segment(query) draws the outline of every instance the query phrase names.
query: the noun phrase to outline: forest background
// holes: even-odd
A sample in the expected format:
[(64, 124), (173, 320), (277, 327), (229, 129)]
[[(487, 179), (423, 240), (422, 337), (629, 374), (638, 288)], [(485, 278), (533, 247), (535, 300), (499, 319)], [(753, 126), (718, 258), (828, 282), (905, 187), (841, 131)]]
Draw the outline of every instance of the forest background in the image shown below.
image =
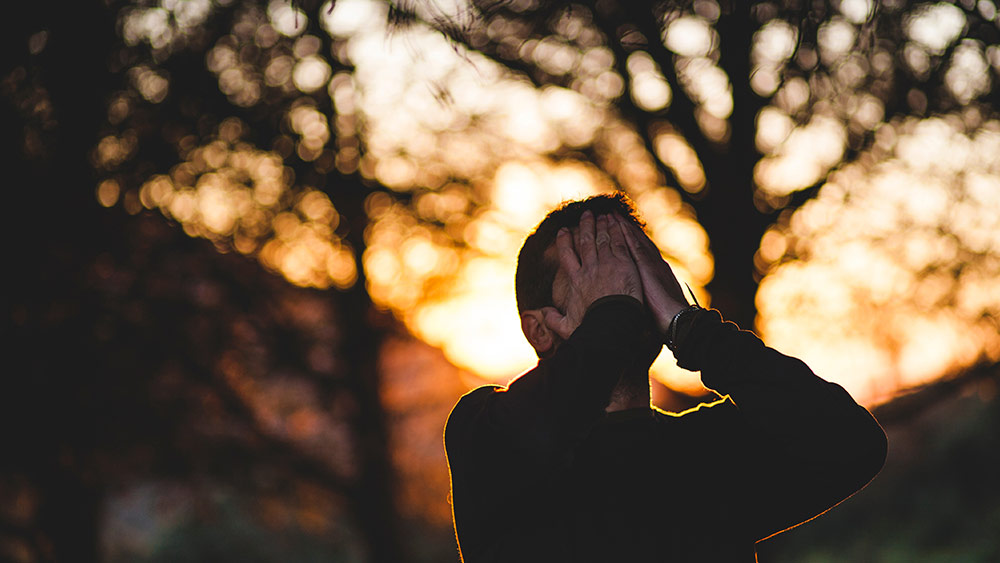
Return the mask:
[[(759, 546), (761, 561), (994, 561), (1000, 558), (1000, 399), (1000, 119), (1000, 21), (993, 1), (545, 1), (91, 0), (67, 3), (42, 0), (4, 5), (0, 99), (5, 208), (4, 372), (0, 394), (0, 558), (15, 561), (456, 561), (441, 433), (448, 411), (462, 393), (484, 382), (505, 382), (533, 364), (514, 315), (513, 268), (520, 241), (548, 209), (566, 199), (620, 189), (634, 198), (657, 244), (701, 300), (848, 389), (880, 419), (891, 437), (888, 463), (880, 478), (835, 511)], [(679, 411), (709, 397), (696, 375), (679, 370), (664, 353), (654, 367), (654, 404)]]

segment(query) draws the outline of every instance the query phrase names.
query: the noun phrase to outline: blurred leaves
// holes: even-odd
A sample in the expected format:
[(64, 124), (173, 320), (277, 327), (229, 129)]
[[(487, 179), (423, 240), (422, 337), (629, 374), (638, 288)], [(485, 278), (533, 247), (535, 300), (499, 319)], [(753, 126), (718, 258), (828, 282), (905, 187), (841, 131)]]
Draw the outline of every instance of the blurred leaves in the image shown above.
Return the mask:
[(1000, 149), (1000, 122), (982, 121), (977, 110), (968, 109), (965, 118), (899, 119), (879, 131), (885, 141), (855, 163), (841, 168), (809, 203), (784, 224), (770, 231), (760, 252), (772, 253), (771, 274), (763, 280), (758, 297), (761, 308), (760, 326), (783, 349), (812, 359), (820, 373), (864, 374), (857, 381), (843, 381), (864, 393), (888, 398), (902, 387), (910, 387), (980, 361), (1000, 360), (1000, 304), (997, 291), (1000, 275), (1000, 223), (994, 210), (1000, 208), (1000, 173), (995, 156)]

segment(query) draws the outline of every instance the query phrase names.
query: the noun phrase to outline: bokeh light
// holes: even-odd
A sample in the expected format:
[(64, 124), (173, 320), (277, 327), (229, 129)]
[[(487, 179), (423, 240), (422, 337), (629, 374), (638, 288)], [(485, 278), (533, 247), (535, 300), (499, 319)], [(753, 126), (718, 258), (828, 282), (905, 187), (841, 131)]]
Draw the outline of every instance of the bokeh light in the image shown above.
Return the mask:
[(905, 21), (907, 36), (932, 54), (941, 54), (947, 46), (954, 42), (961, 32), (967, 21), (960, 7), (944, 1), (939, 3), (922, 5), (907, 17)]
[(174, 167), (169, 174), (155, 175), (143, 184), (139, 192), (139, 199), (145, 207), (162, 211), (166, 216), (179, 222), (189, 235), (210, 239), (223, 249), (232, 248), (244, 254), (256, 256), (266, 268), (278, 272), (295, 285), (323, 288), (331, 287), (346, 288), (352, 286), (357, 277), (353, 250), (335, 233), (340, 217), (325, 193), (307, 187), (291, 191), (291, 171), (283, 166), (281, 157), (272, 152), (259, 150), (240, 140), (244, 126), (237, 118), (230, 118), (221, 125), (215, 140), (187, 151), (185, 160)]
[[(411, 6), (418, 20), (389, 30), (386, 3), (373, 0), (346, 0), (326, 4), (314, 13), (322, 38), (296, 3), (277, 0), (241, 12), (233, 29), (209, 48), (205, 63), (232, 104), (250, 109), (275, 94), (287, 101), (281, 133), (268, 152), (220, 131), (216, 139), (185, 140), (184, 161), (169, 173), (151, 178), (136, 194), (109, 178), (94, 193), (101, 205), (158, 208), (193, 234), (254, 257), (298, 286), (347, 287), (357, 278), (354, 253), (337, 234), (336, 194), (297, 184), (285, 161), (290, 158), (313, 165), (315, 171), (354, 174), (388, 189), (372, 191), (365, 204), (370, 219), (362, 261), (372, 299), (398, 316), (419, 337), (441, 348), (452, 363), (501, 383), (535, 361), (520, 333), (513, 305), (513, 260), (521, 241), (548, 209), (569, 198), (621, 188), (635, 199), (664, 255), (706, 304), (710, 297), (702, 289), (715, 273), (706, 235), (674, 188), (699, 197), (709, 181), (699, 156), (683, 134), (665, 121), (651, 121), (646, 141), (616, 114), (614, 103), (626, 90), (637, 110), (654, 114), (668, 110), (676, 95), (666, 77), (676, 73), (682, 93), (694, 102), (697, 123), (708, 142), (726, 143), (733, 106), (733, 85), (719, 63), (718, 5), (699, 2), (693, 13), (665, 12), (661, 41), (675, 56), (672, 69), (659, 68), (649, 47), (631, 50), (618, 62), (585, 11), (570, 7), (549, 23), (558, 34), (536, 39), (513, 19), (498, 18), (471, 32), (470, 41), (506, 41), (507, 53), (549, 77), (541, 88), (424, 23), (465, 25), (469, 13), (458, 4), (422, 3)], [(890, 80), (894, 54), (876, 48), (864, 56), (855, 47), (874, 6), (869, 0), (846, 0), (818, 27), (816, 46), (801, 46), (798, 29), (779, 18), (764, 22), (754, 37), (750, 87), (770, 100), (756, 116), (755, 144), (763, 156), (753, 172), (759, 199), (767, 209), (779, 210), (793, 193), (822, 183), (863, 134), (880, 139), (858, 166), (882, 179), (860, 181), (862, 185), (897, 186), (903, 176), (885, 175), (914, 125), (886, 125), (883, 99), (865, 88), (872, 80)], [(954, 5), (941, 3), (920, 6), (905, 17), (902, 59), (919, 74), (931, 72), (936, 57), (952, 46), (944, 85), (958, 103), (969, 103), (992, 87), (988, 68), (1000, 61), (996, 47), (958, 38), (966, 19)], [(766, 232), (754, 261), (765, 278), (761, 293), (761, 327), (793, 327), (794, 310), (779, 313), (767, 302), (785, 276), (820, 263), (802, 245), (812, 232), (801, 230), (811, 204)], [(134, 8), (122, 17), (123, 34), (131, 44), (145, 42), (155, 49), (174, 49), (192, 39), (214, 5), (182, 7), (168, 1), (158, 8)], [(873, 247), (840, 241), (838, 266), (851, 273), (878, 269), (882, 286), (867, 289), (881, 296), (891, 293), (940, 246), (931, 235), (914, 236), (888, 262)], [(92, 157), (100, 168), (113, 172), (137, 152), (135, 134), (129, 129), (103, 137)], [(150, 63), (130, 70), (134, 95), (156, 105), (171, 95), (170, 74)], [(912, 217), (950, 226), (953, 217), (933, 214), (948, 202), (925, 190), (902, 206)], [(699, 393), (697, 376), (677, 370), (667, 353), (655, 365), (655, 377), (676, 388)], [(109, 120), (123, 123), (133, 111), (134, 98), (123, 96), (109, 103)], [(965, 232), (964, 245), (983, 247), (986, 234)], [(833, 291), (828, 301), (857, 303), (858, 295)], [(811, 76), (786, 73), (789, 65), (823, 69)], [(654, 158), (667, 169), (678, 186), (666, 187)], [(578, 162), (577, 147), (590, 151), (594, 165)], [(978, 293), (962, 290), (962, 303), (980, 303)], [(909, 373), (892, 376), (902, 385), (922, 379)], [(929, 359), (931, 347), (921, 347), (923, 364), (943, 368)], [(913, 367), (918, 356), (900, 356), (897, 365)], [(877, 346), (854, 356), (878, 358)], [(842, 180), (828, 182), (821, 193), (830, 194)], [(838, 179), (859, 173), (850, 168), (835, 172)], [(890, 382), (869, 394), (873, 397), (898, 384)], [(968, 185), (988, 184), (986, 172)], [(328, 94), (334, 113), (321, 99)]]
[(649, 54), (643, 51), (636, 51), (630, 55), (627, 61), (627, 66), (632, 82), (630, 91), (634, 102), (640, 108), (646, 111), (657, 111), (665, 108), (670, 103), (672, 94), (670, 87), (660, 70)]
[(850, 165), (835, 173), (816, 198), (796, 212), (786, 226), (768, 232), (760, 251), (776, 263), (762, 282), (758, 293), (759, 327), (771, 344), (806, 360), (822, 376), (842, 384), (863, 401), (874, 402), (887, 399), (901, 387), (912, 387), (983, 359), (1000, 360), (1000, 167), (995, 155), (1000, 154), (1000, 122), (980, 123), (971, 115), (921, 120), (913, 118), (888, 123), (882, 158)]
[[(822, 178), (842, 159), (846, 145), (846, 130), (840, 119), (819, 115), (813, 117), (810, 122), (786, 132), (789, 123), (781, 119), (781, 114), (773, 110), (762, 112), (759, 123), (758, 142), (765, 147), (773, 143), (777, 145), (770, 155), (760, 160), (755, 168), (755, 183), (764, 192), (776, 195), (786, 195), (794, 191), (808, 187)], [(782, 136), (784, 141), (775, 143)]]
[[(615, 118), (604, 109), (608, 100), (621, 94), (622, 79), (610, 70), (615, 59), (605, 48), (583, 48), (567, 42), (524, 43), (520, 52), (556, 76), (572, 71), (579, 75), (571, 88), (548, 86), (538, 90), (481, 57), (418, 25), (397, 31), (386, 39), (384, 4), (357, 0), (337, 2), (322, 23), (334, 37), (346, 37), (344, 50), (355, 69), (354, 75), (331, 79), (329, 90), (339, 111), (358, 117), (367, 152), (358, 163), (361, 173), (398, 192), (414, 194), (409, 206), (387, 194), (373, 193), (367, 203), (370, 220), (363, 260), (371, 295), (377, 303), (394, 311), (418, 337), (442, 349), (450, 361), (487, 379), (504, 382), (537, 361), (521, 333), (512, 291), (516, 254), (526, 234), (561, 201), (614, 189), (610, 179), (588, 164), (543, 158), (556, 149), (598, 143), (617, 183), (635, 197), (661, 247), (698, 291), (712, 276), (706, 236), (676, 195), (662, 186), (646, 151), (620, 128), (607, 126)], [(669, 103), (670, 91), (650, 57), (637, 54), (629, 62), (634, 94), (641, 106), (662, 108)], [(686, 143), (664, 135), (663, 154), (689, 190), (696, 191), (705, 183), (700, 164)], [(350, 162), (358, 150), (349, 144), (338, 149), (338, 162)], [(658, 365), (657, 373), (668, 379), (669, 368)], [(560, 25), (576, 25), (571, 14)]]

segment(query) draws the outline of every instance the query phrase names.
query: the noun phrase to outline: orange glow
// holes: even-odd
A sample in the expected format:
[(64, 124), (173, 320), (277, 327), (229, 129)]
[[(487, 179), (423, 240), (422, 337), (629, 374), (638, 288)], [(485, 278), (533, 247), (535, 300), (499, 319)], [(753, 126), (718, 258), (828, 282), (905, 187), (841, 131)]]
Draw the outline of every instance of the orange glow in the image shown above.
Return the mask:
[(941, 54), (947, 46), (954, 42), (961, 32), (966, 22), (965, 16), (960, 8), (952, 4), (940, 2), (939, 3), (922, 5), (905, 19), (905, 31), (910, 38), (926, 50), (934, 54)]
[(854, 25), (842, 18), (834, 18), (821, 25), (817, 33), (817, 41), (820, 48), (820, 57), (824, 64), (832, 66), (846, 55), (855, 45), (857, 30)]
[(988, 122), (969, 132), (961, 119), (911, 119), (891, 124), (895, 146), (888, 158), (874, 165), (855, 164), (838, 171), (822, 189), (818, 197), (795, 213), (786, 229), (769, 231), (762, 240), (760, 256), (767, 262), (778, 261), (763, 280), (758, 294), (759, 328), (774, 345), (809, 362), (821, 376), (841, 383), (866, 403), (886, 399), (900, 388), (920, 384), (985, 356), (1000, 359), (1000, 337), (995, 327), (1000, 314), (1000, 218), (1000, 185), (995, 158), (1000, 152), (1000, 123)]
[(649, 54), (643, 51), (636, 51), (629, 56), (627, 66), (632, 80), (631, 95), (637, 106), (646, 111), (658, 111), (669, 105), (672, 95), (670, 87), (660, 70)]
[(310, 55), (300, 60), (295, 66), (293, 73), (293, 80), (296, 87), (303, 92), (307, 93), (316, 91), (323, 87), (329, 79), (331, 75), (331, 68), (324, 60), (314, 55)]
[(711, 116), (720, 119), (727, 119), (731, 114), (733, 109), (732, 90), (728, 77), (724, 71), (720, 68), (708, 57), (700, 57), (680, 61), (678, 65), (678, 70), (683, 84), (701, 105), (700, 109)]
[[(513, 54), (567, 79), (563, 86), (538, 88), (419, 24), (387, 33), (385, 3), (341, 0), (310, 14), (336, 44), (336, 57), (355, 70), (333, 74), (327, 54), (294, 3), (272, 0), (266, 10), (239, 15), (240, 27), (213, 44), (204, 62), (233, 104), (252, 107), (271, 88), (290, 98), (284, 133), (266, 151), (242, 142), (242, 126), (236, 119), (223, 123), (215, 140), (183, 140), (182, 161), (166, 174), (149, 178), (137, 193), (102, 184), (95, 193), (100, 204), (157, 209), (180, 223), (186, 232), (253, 257), (294, 284), (316, 287), (349, 287), (357, 278), (354, 253), (336, 233), (340, 217), (327, 195), (309, 186), (298, 186), (282, 160), (295, 156), (322, 169), (361, 174), (405, 198), (374, 192), (367, 201), (370, 222), (362, 261), (370, 294), (378, 305), (394, 311), (418, 337), (439, 346), (455, 364), (501, 382), (534, 363), (534, 355), (519, 333), (512, 290), (515, 255), (524, 235), (559, 201), (618, 188), (631, 195), (649, 224), (649, 232), (679, 275), (708, 304), (703, 288), (715, 273), (706, 235), (676, 192), (666, 187), (653, 158), (664, 162), (685, 192), (698, 193), (707, 181), (697, 155), (679, 134), (662, 125), (655, 135), (652, 155), (630, 125), (619, 120), (610, 104), (628, 81), (635, 105), (650, 112), (668, 107), (674, 94), (647, 53), (636, 51), (625, 62), (627, 76), (618, 75), (612, 51), (559, 40), (527, 41)], [(759, 297), (762, 329), (779, 345), (860, 376), (852, 385), (871, 398), (970, 357), (948, 331), (964, 329), (989, 341), (979, 314), (995, 315), (990, 257), (997, 247), (995, 215), (996, 172), (983, 160), (995, 132), (990, 124), (972, 138), (955, 119), (881, 125), (885, 108), (871, 95), (822, 92), (798, 77), (779, 84), (775, 72), (790, 57), (797, 38), (789, 26), (771, 22), (755, 37), (753, 88), (762, 95), (774, 92), (774, 104), (757, 115), (757, 146), (765, 154), (754, 174), (765, 200), (776, 201), (825, 177), (842, 159), (850, 132), (879, 127), (874, 162), (891, 152), (889, 161), (839, 170), (817, 200), (765, 234), (754, 262), (765, 276)], [(715, 62), (719, 40), (708, 18), (687, 15), (668, 21), (663, 41), (676, 55), (680, 86), (697, 104), (696, 119), (708, 138), (725, 139), (733, 106), (730, 79)], [(866, 0), (844, 0), (837, 15), (819, 29), (819, 56), (831, 66), (832, 90), (855, 88), (864, 66), (849, 53), (871, 4)], [(188, 26), (205, 18), (211, 3), (178, 16), (182, 2), (123, 14), (125, 39), (165, 49), (186, 38)], [(942, 4), (916, 10), (906, 24), (910, 57), (926, 58), (955, 42), (955, 10)], [(991, 51), (973, 43), (957, 44), (945, 85), (961, 100), (978, 95)], [(135, 140), (128, 132), (103, 138), (92, 156), (98, 166), (110, 172), (135, 153)], [(136, 94), (155, 104), (169, 93), (170, 79), (161, 69), (141, 67), (129, 75)], [(698, 392), (697, 376), (674, 369), (667, 353), (654, 366), (654, 376), (677, 389)], [(592, 146), (596, 167), (566, 159), (566, 149)], [(813, 96), (832, 103), (798, 126), (795, 120)], [(337, 113), (332, 118), (305, 94), (328, 91)], [(109, 116), (121, 121), (132, 111), (125, 97), (109, 105)], [(831, 339), (827, 325), (810, 328), (813, 318), (829, 319), (844, 340)], [(957, 304), (951, 317), (929, 315), (949, 298)], [(855, 321), (867, 308), (880, 311), (879, 322)], [(952, 276), (947, 264), (977, 263)], [(287, 36), (293, 48), (271, 49)], [(892, 365), (881, 372), (863, 366)]]
[(413, 323), (416, 334), (429, 343), (442, 348), (449, 360), (459, 366), (471, 369), (485, 377), (503, 382), (532, 365), (537, 361), (533, 351), (522, 336), (513, 298), (513, 264), (487, 258), (469, 262), (463, 270), (464, 275), (453, 288), (448, 299), (418, 307), (414, 314)]
[(712, 47), (714, 32), (704, 18), (694, 15), (686, 15), (672, 21), (664, 30), (664, 44), (679, 55), (689, 57), (697, 57), (707, 55)]
[[(665, 186), (654, 157), (671, 170), (681, 189), (696, 195), (706, 184), (705, 171), (690, 144), (664, 124), (657, 125), (652, 155), (631, 125), (618, 118), (612, 105), (627, 84), (636, 107), (652, 112), (668, 107), (675, 94), (648, 53), (636, 50), (625, 59), (626, 75), (618, 74), (614, 52), (595, 41), (552, 38), (519, 42), (512, 55), (566, 81), (540, 88), (419, 23), (388, 32), (386, 3), (363, 0), (330, 1), (308, 16), (293, 1), (269, 0), (264, 9), (237, 14), (237, 25), (209, 49), (204, 63), (232, 104), (250, 108), (275, 91), (291, 103), (271, 152), (243, 142), (243, 124), (232, 118), (221, 125), (215, 139), (178, 141), (182, 162), (130, 192), (109, 176), (137, 150), (134, 133), (109, 134), (99, 142), (91, 158), (108, 176), (94, 193), (100, 205), (157, 209), (191, 234), (253, 257), (294, 284), (322, 288), (351, 286), (358, 277), (355, 252), (335, 233), (341, 218), (327, 195), (309, 186), (298, 186), (284, 159), (297, 157), (323, 172), (357, 173), (404, 197), (374, 192), (367, 201), (370, 220), (362, 262), (373, 300), (398, 315), (416, 335), (439, 346), (459, 366), (502, 380), (531, 365), (534, 358), (517, 329), (512, 290), (514, 256), (525, 234), (558, 202), (619, 187), (635, 199), (652, 236), (679, 275), (708, 304), (703, 288), (715, 273), (706, 235), (677, 193)], [(968, 330), (992, 354), (987, 318), (995, 320), (996, 214), (997, 172), (986, 156), (998, 154), (995, 123), (970, 134), (972, 117), (883, 124), (885, 109), (876, 97), (856, 91), (868, 65), (850, 52), (873, 3), (868, 0), (844, 0), (818, 31), (818, 55), (831, 71), (826, 85), (792, 77), (781, 83), (778, 70), (796, 50), (796, 29), (775, 20), (763, 26), (754, 38), (752, 88), (775, 101), (757, 116), (756, 146), (766, 155), (753, 171), (764, 202), (775, 202), (826, 177), (845, 155), (849, 133), (876, 129), (876, 151), (834, 175), (819, 198), (764, 234), (754, 262), (765, 276), (759, 297), (762, 329), (791, 350), (806, 350), (832, 365), (851, 357), (848, 373), (863, 373), (862, 365), (890, 365), (868, 383), (871, 397), (895, 388), (894, 381), (917, 381), (935, 369), (967, 361), (970, 353), (948, 331)], [(731, 78), (716, 64), (719, 42), (710, 9), (695, 15), (669, 15), (661, 39), (675, 54), (680, 86), (696, 103), (696, 120), (708, 139), (725, 140), (733, 107)], [(1000, 50), (971, 41), (955, 44), (966, 22), (962, 10), (944, 2), (915, 8), (903, 22), (908, 41), (900, 55), (918, 70), (943, 52), (953, 53), (944, 84), (960, 102), (980, 95)], [(184, 43), (215, 7), (210, 0), (171, 1), (121, 11), (122, 34), (129, 46), (144, 43), (160, 54)], [(171, 76), (153, 64), (131, 68), (129, 92), (108, 104), (109, 121), (123, 123), (139, 98), (155, 105), (170, 95)], [(654, 367), (655, 377), (686, 391), (699, 386), (689, 373), (673, 372), (667, 354)], [(416, 4), (424, 15), (462, 21), (461, 5)], [(570, 11), (555, 24), (584, 35), (595, 31)], [(844, 341), (828, 347), (830, 326), (810, 327), (815, 318), (830, 319)], [(572, 161), (571, 149), (592, 148), (596, 166)], [(330, 117), (309, 94), (328, 92), (337, 113)], [(796, 124), (809, 100), (822, 101), (807, 123)], [(490, 33), (517, 37), (517, 26), (500, 21)], [(330, 34), (335, 50), (328, 54), (314, 32)], [(879, 310), (879, 323), (855, 320), (870, 309)]]
[(129, 73), (133, 84), (137, 91), (147, 100), (152, 103), (160, 103), (165, 99), (168, 92), (169, 81), (165, 72), (153, 70), (142, 66), (131, 68)]
[[(175, 166), (170, 175), (155, 175), (145, 182), (139, 192), (139, 201), (147, 208), (158, 208), (167, 216), (181, 223), (187, 233), (230, 246), (245, 254), (255, 254), (264, 266), (283, 275), (290, 282), (300, 286), (348, 288), (358, 279), (353, 252), (334, 232), (339, 222), (339, 216), (326, 194), (307, 187), (296, 190), (291, 198), (290, 176), (275, 153), (258, 150), (239, 140), (243, 126), (237, 119), (230, 119), (220, 125), (218, 139), (187, 152), (187, 160)], [(289, 112), (293, 127), (302, 134), (302, 145), (308, 147), (322, 146), (329, 134), (322, 116), (309, 106), (298, 106)]]
[(757, 128), (755, 143), (758, 149), (765, 154), (771, 152), (782, 144), (795, 127), (794, 122), (788, 114), (772, 105), (761, 110), (757, 117), (756, 124)]
[(289, 112), (288, 117), (293, 130), (301, 136), (297, 146), (297, 155), (304, 161), (308, 162), (316, 160), (319, 156), (330, 137), (326, 116), (306, 101), (301, 105), (297, 105)]
[[(341, 117), (357, 115), (365, 124), (366, 155), (358, 161), (356, 145), (338, 147), (338, 167), (359, 166), (361, 173), (396, 191), (413, 193), (413, 206), (403, 206), (386, 194), (372, 193), (366, 204), (372, 222), (366, 231), (367, 248), (362, 258), (370, 292), (375, 302), (394, 311), (418, 337), (442, 348), (448, 358), (459, 366), (501, 382), (534, 364), (536, 357), (520, 333), (513, 292), (515, 255), (528, 231), (561, 201), (612, 189), (614, 185), (591, 165), (574, 162), (552, 163), (543, 155), (562, 146), (582, 146), (596, 142), (615, 181), (636, 199), (657, 240), (691, 284), (700, 289), (711, 277), (713, 268), (705, 235), (675, 194), (663, 188), (655, 166), (639, 140), (606, 111), (608, 100), (621, 94), (624, 81), (612, 69), (615, 58), (604, 46), (579, 51), (565, 43), (545, 42), (526, 44), (518, 55), (543, 62), (550, 73), (574, 72), (577, 77), (569, 89), (550, 86), (538, 91), (477, 54), (464, 51), (437, 34), (417, 26), (386, 35), (384, 4), (343, 0), (321, 18), (324, 29), (345, 41), (344, 51), (358, 72), (333, 77), (328, 88), (339, 112), (335, 127), (355, 127)], [(700, 189), (705, 177), (688, 146), (671, 148), (669, 161), (690, 190)], [(651, 83), (637, 88), (642, 104), (666, 105), (670, 94)], [(635, 75), (656, 80), (657, 71), (638, 56), (630, 64)], [(697, 82), (728, 94), (728, 79), (715, 74)]]
[(655, 137), (655, 149), (658, 158), (672, 170), (681, 186), (690, 193), (697, 193), (704, 187), (706, 180), (700, 161), (696, 153), (684, 139), (679, 135), (670, 131), (664, 131)]
[(305, 13), (296, 7), (293, 3), (282, 0), (271, 0), (267, 8), (267, 13), (273, 28), (280, 33), (289, 37), (293, 37), (301, 33), (306, 27), (308, 22), (308, 18)]
[[(366, 205), (374, 222), (368, 229), (364, 264), (372, 297), (398, 314), (417, 337), (442, 349), (452, 363), (501, 384), (538, 361), (521, 333), (514, 297), (515, 257), (526, 234), (553, 208), (560, 203), (611, 189), (595, 168), (579, 163), (550, 163), (538, 161), (504, 163), (496, 172), (489, 193), (489, 205), (471, 218), (454, 213), (467, 205), (457, 189), (427, 194), (418, 199), (415, 210), (394, 203), (385, 194), (373, 194)], [(650, 233), (674, 265), (676, 273), (699, 289), (712, 277), (712, 263), (707, 250), (707, 239), (698, 224), (685, 214), (677, 194), (663, 189), (651, 189), (636, 196), (637, 206), (649, 222)], [(692, 392), (703, 391), (697, 376), (678, 369), (667, 353), (654, 367), (654, 376), (673, 387)], [(458, 247), (444, 232), (421, 225), (414, 212), (463, 226), (458, 233), (466, 245)], [(707, 296), (697, 289), (704, 304)]]
[(94, 155), (94, 160), (96, 165), (102, 168), (111, 169), (115, 168), (131, 156), (136, 148), (137, 142), (136, 135), (132, 131), (128, 131), (119, 136), (109, 135), (100, 140), (96, 148)]
[(105, 207), (111, 207), (117, 203), (120, 193), (120, 185), (114, 180), (105, 180), (100, 183), (96, 191), (96, 196), (100, 204)]
[(758, 144), (765, 146), (775, 144), (779, 137), (784, 139), (770, 155), (759, 161), (755, 168), (755, 182), (765, 193), (782, 196), (814, 184), (842, 159), (846, 144), (846, 130), (838, 119), (819, 115), (812, 118), (806, 125), (795, 128), (788, 133), (784, 131), (790, 124), (772, 110), (762, 113), (759, 122), (761, 129), (758, 135)]

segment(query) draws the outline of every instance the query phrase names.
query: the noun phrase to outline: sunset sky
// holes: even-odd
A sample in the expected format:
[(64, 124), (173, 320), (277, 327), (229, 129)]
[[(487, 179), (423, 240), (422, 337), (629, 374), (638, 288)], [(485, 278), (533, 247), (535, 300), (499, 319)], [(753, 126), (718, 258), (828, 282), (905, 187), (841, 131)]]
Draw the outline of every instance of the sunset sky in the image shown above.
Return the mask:
[[(417, 337), (443, 349), (449, 360), (486, 380), (503, 383), (534, 364), (534, 354), (520, 333), (512, 292), (516, 254), (522, 240), (547, 211), (562, 201), (615, 189), (607, 171), (617, 169), (621, 187), (635, 199), (653, 237), (680, 276), (707, 305), (712, 299), (703, 289), (714, 273), (706, 235), (675, 189), (696, 193), (705, 185), (700, 161), (683, 138), (666, 129), (656, 139), (656, 155), (674, 171), (681, 186), (664, 186), (635, 135), (611, 110), (610, 101), (623, 91), (610, 51), (600, 46), (581, 51), (566, 44), (535, 42), (532, 57), (553, 72), (575, 72), (579, 85), (573, 89), (549, 86), (539, 89), (475, 52), (469, 52), (424, 24), (388, 31), (384, 3), (367, 0), (343, 0), (318, 12), (324, 30), (340, 42), (336, 55), (356, 70), (336, 73), (317, 52), (321, 41), (304, 33), (308, 15), (282, 0), (274, 0), (250, 40), (265, 49), (280, 34), (296, 38), (293, 54), (272, 57), (263, 74), (265, 84), (308, 93), (327, 88), (338, 113), (332, 120), (305, 101), (286, 116), (294, 132), (286, 144), (304, 160), (317, 159), (335, 131), (338, 145), (333, 168), (361, 173), (402, 194), (426, 187), (410, 206), (373, 193), (363, 263), (371, 296), (398, 316)], [(869, 405), (985, 357), (1000, 358), (998, 264), (1000, 244), (1000, 124), (967, 107), (941, 117), (884, 120), (881, 102), (866, 93), (858, 96), (851, 124), (820, 113), (798, 125), (786, 113), (809, 97), (808, 84), (790, 80), (757, 118), (757, 145), (764, 155), (755, 175), (762, 198), (781, 198), (833, 172), (814, 200), (774, 226), (762, 239), (756, 262), (763, 276), (758, 297), (758, 331), (769, 344), (806, 360), (822, 376), (842, 384)], [(186, 159), (169, 174), (150, 177), (140, 192), (141, 203), (182, 223), (189, 234), (227, 242), (297, 284), (322, 288), (350, 286), (357, 277), (350, 248), (338, 240), (336, 202), (309, 186), (298, 186), (281, 163), (282, 154), (240, 142), (240, 122), (235, 117), (221, 125), (215, 142), (183, 150)], [(688, 60), (684, 78), (710, 119), (726, 120), (733, 108), (729, 78), (707, 57), (717, 39), (708, 19), (691, 14), (672, 21), (663, 35), (666, 46)], [(162, 7), (130, 12), (123, 27), (126, 41), (168, 42), (205, 16), (198, 2), (164, 2)], [(941, 4), (915, 13), (906, 22), (913, 57), (942, 50), (958, 36), (965, 18), (953, 5)], [(210, 50), (206, 63), (234, 104), (250, 106), (258, 101), (261, 86), (239, 61), (240, 37), (230, 36)], [(757, 69), (752, 86), (763, 95), (779, 86), (771, 74), (795, 49), (795, 29), (776, 21), (759, 30), (752, 56)], [(987, 64), (1000, 65), (997, 47), (977, 51), (971, 45), (957, 54), (946, 85), (958, 98), (971, 98), (988, 86)], [(635, 104), (653, 111), (671, 103), (671, 89), (652, 60), (639, 51), (627, 61)], [(820, 30), (821, 57), (846, 57), (869, 7), (864, 0), (843, 1), (840, 16)], [(689, 394), (702, 391), (697, 375), (681, 371), (664, 352), (654, 367), (655, 378)], [(849, 165), (842, 165), (849, 127), (878, 127), (876, 145)], [(597, 145), (605, 155), (604, 170), (589, 162), (551, 159), (554, 148)], [(153, 103), (169, 85), (153, 70), (133, 69), (136, 88)], [(420, 4), (426, 21), (461, 20), (466, 14), (457, 3)], [(128, 154), (128, 136), (102, 140), (97, 159), (111, 164)], [(118, 186), (102, 182), (96, 197), (107, 206), (117, 202)], [(295, 209), (285, 209), (283, 192), (297, 192)], [(180, 26), (168, 27), (163, 12), (171, 10)], [(478, 209), (470, 218), (457, 212), (474, 202)], [(838, 71), (850, 82), (849, 62)]]

